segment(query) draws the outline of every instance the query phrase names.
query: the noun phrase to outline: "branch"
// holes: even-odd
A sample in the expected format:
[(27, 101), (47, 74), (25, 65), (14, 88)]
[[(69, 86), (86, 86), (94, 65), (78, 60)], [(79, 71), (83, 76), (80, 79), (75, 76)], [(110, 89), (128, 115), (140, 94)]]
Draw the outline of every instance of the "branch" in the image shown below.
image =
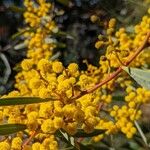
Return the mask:
[[(117, 77), (117, 75), (121, 73), (123, 70), (121, 66), (120, 66), (116, 71), (109, 75), (108, 76), (106, 79), (97, 84), (91, 88), (81, 92), (81, 93), (77, 95), (72, 98), (74, 100), (79, 98), (87, 94), (91, 93), (96, 90), (100, 87), (107, 83), (116, 77)], [(123, 64), (126, 66), (128, 66), (140, 53), (146, 46), (149, 38), (150, 36), (150, 31), (149, 31), (146, 36), (144, 40), (141, 45), (129, 59), (128, 61)]]
[(33, 132), (27, 140), (23, 143), (22, 148), (24, 150), (25, 146), (28, 145), (35, 136), (37, 133), (38, 132), (34, 131)]

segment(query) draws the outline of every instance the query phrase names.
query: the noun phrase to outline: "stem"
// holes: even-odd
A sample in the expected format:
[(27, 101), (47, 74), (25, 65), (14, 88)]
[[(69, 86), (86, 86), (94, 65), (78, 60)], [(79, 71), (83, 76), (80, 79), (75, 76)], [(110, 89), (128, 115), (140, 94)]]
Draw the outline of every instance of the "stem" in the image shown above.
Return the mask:
[[(123, 70), (121, 66), (116, 70), (116, 71), (109, 75), (108, 76), (106, 79), (97, 84), (93, 87), (90, 89), (86, 89), (88, 90), (83, 91), (77, 95), (71, 98), (74, 100), (79, 98), (87, 94), (91, 93), (96, 90), (100, 87), (107, 83), (116, 77), (117, 77), (117, 75), (121, 73)], [(150, 31), (149, 31), (146, 36), (144, 40), (141, 45), (129, 59), (128, 61), (124, 63), (124, 66), (128, 66), (139, 54), (146, 46), (148, 40), (150, 36)]]
[(148, 40), (150, 36), (150, 30), (147, 34), (147, 35), (141, 45), (131, 57), (125, 64), (125, 66), (128, 66), (139, 54), (146, 46)]
[(37, 133), (38, 132), (34, 131), (33, 132), (29, 138), (23, 143), (22, 148), (24, 150), (25, 146), (29, 144), (32, 139), (34, 138)]
[(125, 65), (121, 60), (117, 52), (115, 52), (116, 57), (121, 65), (124, 66)]

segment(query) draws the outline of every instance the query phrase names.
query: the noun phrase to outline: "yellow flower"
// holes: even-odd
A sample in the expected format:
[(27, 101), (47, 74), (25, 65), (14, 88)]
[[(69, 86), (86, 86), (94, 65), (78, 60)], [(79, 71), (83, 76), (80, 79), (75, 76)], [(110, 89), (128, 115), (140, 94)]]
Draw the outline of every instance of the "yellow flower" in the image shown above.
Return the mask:
[(52, 68), (55, 73), (61, 73), (63, 70), (63, 66), (61, 62), (56, 62), (58, 61), (54, 62), (53, 61)]
[(94, 15), (93, 14), (90, 18), (90, 20), (94, 23), (99, 19), (98, 16)]
[(72, 135), (76, 133), (77, 131), (77, 122), (71, 122), (73, 123), (68, 123), (65, 127), (66, 132)]
[(61, 128), (63, 127), (63, 122), (64, 124), (63, 119), (62, 117), (55, 117), (54, 120), (54, 124), (55, 128), (58, 128), (56, 129)]
[(39, 112), (39, 116), (42, 117), (47, 118), (52, 115), (52, 113), (53, 107), (51, 102), (47, 103), (42, 103), (40, 106)]
[(33, 77), (29, 82), (29, 86), (31, 89), (35, 89), (39, 88), (41, 84), (41, 80), (37, 78)]
[(51, 96), (51, 94), (49, 90), (45, 88), (40, 88), (39, 91), (39, 97), (44, 98), (50, 98)]
[(52, 150), (58, 150), (58, 143), (56, 141), (52, 141), (49, 146), (49, 149)]
[(71, 74), (73, 74), (77, 72), (78, 70), (78, 65), (75, 63), (71, 63), (70, 65), (69, 63), (68, 69)]
[(39, 142), (35, 142), (32, 146), (32, 150), (39, 150), (41, 144)]
[(21, 64), (22, 69), (26, 71), (30, 70), (32, 68), (33, 62), (31, 59), (24, 59)]
[(16, 150), (20, 150), (22, 145), (22, 139), (19, 137), (15, 137), (12, 141), (11, 148)]
[(51, 63), (46, 59), (41, 59), (38, 63), (37, 67), (40, 71), (44, 72), (48, 72), (51, 71)]
[(115, 18), (111, 18), (113, 19), (110, 19), (108, 26), (109, 28), (113, 28), (114, 27), (116, 23), (116, 19)]
[(49, 119), (45, 119), (47, 120), (44, 120), (43, 125), (42, 123), (41, 128), (44, 133), (54, 133), (56, 131), (56, 127), (55, 129), (53, 120)]
[(34, 123), (38, 120), (36, 120), (38, 116), (38, 112), (34, 111), (31, 112), (27, 114), (28, 122), (30, 124)]
[(10, 144), (8, 144), (8, 143), (4, 141), (5, 142), (0, 142), (0, 150), (10, 150)]
[(58, 86), (58, 90), (61, 91), (66, 91), (70, 89), (71, 88), (71, 84), (69, 79), (65, 79), (65, 80), (59, 83)]
[(102, 41), (98, 41), (97, 43), (96, 41), (95, 48), (97, 49), (101, 48), (104, 44), (104, 42)]

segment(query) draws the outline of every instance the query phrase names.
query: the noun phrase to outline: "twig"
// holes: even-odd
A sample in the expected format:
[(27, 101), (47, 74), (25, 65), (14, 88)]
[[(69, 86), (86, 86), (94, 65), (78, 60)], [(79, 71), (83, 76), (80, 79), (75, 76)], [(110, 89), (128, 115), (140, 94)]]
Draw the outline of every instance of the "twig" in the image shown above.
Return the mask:
[(37, 131), (33, 131), (33, 132), (28, 139), (24, 142), (22, 146), (22, 150), (24, 150), (25, 146), (29, 144), (32, 139), (34, 138), (37, 133)]
[[(123, 70), (121, 66), (116, 70), (116, 71), (111, 74), (104, 80), (94, 86), (90, 89), (88, 89), (84, 91), (83, 91), (77, 95), (72, 98), (74, 100), (79, 98), (87, 94), (91, 93), (96, 90), (100, 87), (107, 83), (116, 77), (117, 77), (117, 75), (121, 73)], [(128, 61), (124, 63), (124, 66), (128, 66), (139, 54), (146, 46), (148, 40), (150, 36), (150, 30), (147, 35), (141, 45), (129, 59)]]
[(118, 58), (119, 63), (123, 66), (125, 65), (121, 60), (117, 52), (115, 53), (117, 60)]

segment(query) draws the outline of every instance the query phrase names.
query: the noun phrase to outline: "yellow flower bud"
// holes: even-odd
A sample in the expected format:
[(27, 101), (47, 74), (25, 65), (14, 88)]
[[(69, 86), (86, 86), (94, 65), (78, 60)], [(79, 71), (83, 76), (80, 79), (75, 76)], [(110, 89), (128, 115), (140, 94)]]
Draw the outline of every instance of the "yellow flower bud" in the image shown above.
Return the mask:
[(32, 67), (33, 63), (31, 59), (24, 59), (21, 64), (22, 69), (26, 71), (30, 70)]

